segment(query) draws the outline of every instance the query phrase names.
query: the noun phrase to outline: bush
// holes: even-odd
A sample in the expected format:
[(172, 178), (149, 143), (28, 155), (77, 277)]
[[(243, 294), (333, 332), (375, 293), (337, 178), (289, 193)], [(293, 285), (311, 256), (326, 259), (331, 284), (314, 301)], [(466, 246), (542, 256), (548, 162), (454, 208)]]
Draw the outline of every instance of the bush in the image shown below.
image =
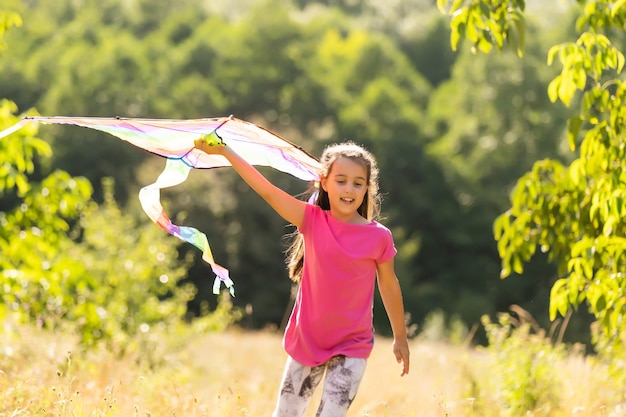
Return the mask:
[[(186, 276), (191, 259), (179, 259), (178, 247), (182, 243), (155, 226), (142, 214), (136, 218), (120, 210), (113, 196), (113, 180), (103, 180), (104, 203), (100, 205), (91, 200), (92, 187), (87, 179), (71, 176), (63, 171), (56, 171), (39, 181), (32, 178), (36, 166), (40, 169), (52, 152), (45, 142), (35, 137), (37, 130), (35, 125), (30, 125), (0, 141), (0, 160), (4, 161), (0, 171), (0, 254), (0, 318), (6, 322), (35, 323), (41, 327), (75, 331), (86, 348), (102, 341), (119, 354), (149, 342), (154, 331), (174, 333), (186, 324), (187, 304), (195, 294), (195, 286), (181, 282)], [(215, 313), (198, 321), (197, 329), (218, 330), (237, 320), (241, 316), (231, 308), (230, 300), (222, 300)], [(10, 114), (16, 110), (13, 103), (0, 102), (0, 130), (18, 121)]]
[(492, 397), (500, 410), (506, 410), (504, 415), (508, 417), (527, 416), (550, 416), (553, 411), (559, 407), (559, 387), (563, 385), (559, 379), (558, 366), (567, 355), (562, 344), (554, 345), (546, 336), (544, 331), (529, 320), (518, 320), (509, 313), (501, 313), (497, 323), (493, 323), (488, 316), (482, 316), (482, 323), (485, 328), (489, 344), (485, 349), (490, 352), (493, 359), (488, 373), (494, 377), (490, 379), (479, 379), (482, 385), (482, 397), (477, 400), (476, 407), (484, 406), (486, 399)]

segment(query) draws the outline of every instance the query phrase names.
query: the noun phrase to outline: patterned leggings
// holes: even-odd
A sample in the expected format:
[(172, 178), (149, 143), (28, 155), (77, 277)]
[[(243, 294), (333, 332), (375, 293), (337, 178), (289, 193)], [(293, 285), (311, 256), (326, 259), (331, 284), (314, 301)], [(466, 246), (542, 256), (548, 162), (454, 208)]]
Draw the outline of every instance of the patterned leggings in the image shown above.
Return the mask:
[(366, 363), (365, 359), (335, 356), (326, 363), (315, 367), (307, 367), (288, 357), (281, 384), (280, 392), (273, 417), (301, 417), (305, 415), (308, 404), (325, 371), (326, 375), (320, 404), (315, 417), (344, 417), (355, 396), (365, 370)]

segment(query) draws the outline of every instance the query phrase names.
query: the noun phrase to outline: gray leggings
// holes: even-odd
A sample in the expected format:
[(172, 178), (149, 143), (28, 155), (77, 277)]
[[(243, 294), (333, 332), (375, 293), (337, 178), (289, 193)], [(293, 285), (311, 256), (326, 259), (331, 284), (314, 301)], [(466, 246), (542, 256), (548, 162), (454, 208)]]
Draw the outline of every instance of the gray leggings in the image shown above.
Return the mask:
[(304, 417), (310, 400), (325, 371), (326, 374), (321, 401), (315, 417), (344, 417), (355, 396), (366, 367), (366, 359), (335, 356), (326, 363), (315, 367), (307, 367), (288, 357), (283, 376), (279, 396), (273, 417)]

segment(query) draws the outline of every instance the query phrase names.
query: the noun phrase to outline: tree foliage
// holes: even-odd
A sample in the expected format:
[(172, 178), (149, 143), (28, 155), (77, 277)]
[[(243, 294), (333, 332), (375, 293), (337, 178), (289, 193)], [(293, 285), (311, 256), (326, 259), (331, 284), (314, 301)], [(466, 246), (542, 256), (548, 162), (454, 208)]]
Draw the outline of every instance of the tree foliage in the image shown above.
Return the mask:
[[(567, 28), (552, 28), (528, 23), (524, 65), (511, 54), (492, 61), (468, 54), (460, 46), (456, 53), (448, 47), (449, 25), (431, 0), (347, 1), (223, 0), (150, 1), (146, 0), (25, 1), (8, 0), (2, 4), (23, 15), (23, 28), (10, 31), (6, 39), (10, 47), (0, 58), (0, 90), (23, 110), (33, 107), (47, 115), (123, 116), (192, 118), (232, 114), (259, 123), (317, 155), (327, 143), (351, 138), (364, 144), (376, 154), (381, 169), (384, 221), (393, 230), (398, 250), (397, 267), (411, 319), (419, 323), (438, 308), (450, 316), (460, 317), (469, 325), (478, 322), (482, 314), (499, 312), (515, 302), (547, 320), (546, 296), (555, 268), (538, 262), (519, 279), (499, 281), (500, 262), (492, 231), (493, 218), (506, 208), (509, 188), (536, 160), (546, 156), (569, 162), (560, 149), (567, 109), (552, 107), (544, 87), (555, 74), (544, 66), (548, 46), (561, 41)], [(228, 169), (193, 173), (183, 186), (163, 192), (164, 203), (186, 223), (204, 230), (210, 238), (216, 258), (229, 267), (238, 289), (234, 303), (252, 312), (244, 324), (254, 327), (280, 324), (288, 305), (291, 289), (283, 264), (284, 234), (291, 229)], [(90, 179), (95, 201), (103, 202), (112, 194), (121, 213), (138, 213), (135, 195), (139, 188), (154, 181), (164, 161), (101, 133), (82, 129), (52, 126), (41, 129), (54, 152), (52, 159), (39, 162), (30, 180), (37, 182), (48, 166)], [(189, 314), (199, 314), (207, 302), (213, 307), (210, 272), (193, 249), (181, 245), (179, 258), (185, 266), (189, 255), (196, 257), (182, 281), (193, 283), (198, 293), (189, 304)], [(307, 185), (267, 169), (271, 179), (292, 194), (300, 194)], [(375, 309), (377, 331), (385, 334), (388, 324), (382, 308)], [(141, 216), (129, 224), (111, 222), (112, 227), (142, 229)], [(101, 178), (112, 177), (115, 190), (106, 191)], [(512, 36), (517, 36), (515, 19), (506, 17)], [(495, 14), (502, 13), (495, 2), (486, 2)], [(11, 196), (2, 206), (17, 204), (16, 196)], [(73, 231), (88, 227), (80, 222)], [(122, 242), (110, 246), (123, 250)]]
[(521, 57), (524, 47), (526, 30), (525, 26), (524, 13), (526, 0), (472, 0), (468, 1), (460, 0), (437, 0), (437, 5), (441, 11), (451, 16), (450, 21), (451, 31), (450, 42), (452, 49), (456, 50), (461, 39), (466, 39), (471, 42), (471, 49), (473, 53), (481, 52), (489, 53), (495, 45), (499, 50), (508, 45)]
[[(37, 126), (30, 126), (0, 141), (0, 153), (4, 162), (0, 177), (2, 204), (6, 205), (13, 201), (12, 208), (5, 208), (0, 214), (1, 229), (0, 234), (0, 316), (5, 320), (20, 322), (30, 321), (47, 328), (68, 327), (76, 330), (86, 346), (104, 340), (114, 349), (125, 349), (132, 345), (136, 335), (149, 335), (151, 327), (172, 328), (184, 322), (187, 312), (186, 303), (195, 295), (191, 283), (181, 285), (181, 279), (186, 276), (186, 263), (178, 260), (177, 242), (165, 236), (147, 220), (139, 222), (131, 215), (121, 213), (113, 197), (112, 181), (105, 181), (104, 201), (100, 206), (91, 200), (92, 186), (86, 178), (70, 176), (67, 172), (56, 170), (39, 181), (28, 178), (41, 158), (50, 155), (50, 146), (37, 136)], [(212, 330), (222, 328), (237, 318), (237, 313), (221, 308), (219, 315), (203, 319)], [(0, 129), (18, 121), (12, 114), (16, 105), (5, 100), (0, 109)]]
[(567, 122), (567, 137), (571, 150), (579, 153), (568, 166), (552, 158), (538, 161), (529, 172), (520, 178), (511, 196), (511, 208), (496, 219), (494, 231), (502, 261), (502, 277), (522, 271), (525, 263), (534, 256), (537, 249), (547, 252), (558, 268), (560, 277), (552, 287), (550, 298), (550, 316), (553, 320), (559, 314), (563, 315), (585, 303), (598, 322), (593, 341), (600, 352), (614, 359), (616, 368), (624, 368), (624, 350), (626, 346), (626, 284), (624, 273), (626, 267), (624, 231), (624, 190), (625, 170), (623, 125), (626, 108), (624, 101), (625, 86), (619, 75), (624, 67), (624, 56), (619, 47), (625, 27), (626, 9), (624, 2), (579, 0), (580, 14), (576, 24), (577, 40), (556, 45), (547, 53), (547, 64), (552, 65), (557, 59), (562, 68), (546, 88), (551, 102), (559, 101), (568, 106), (579, 100), (579, 111)]
[[(193, 286), (179, 282), (186, 276), (187, 262), (178, 260), (177, 241), (167, 238), (145, 219), (140, 223), (131, 215), (122, 213), (114, 199), (112, 180), (105, 181), (102, 206), (91, 200), (93, 187), (85, 177), (74, 177), (59, 168), (48, 173), (52, 150), (49, 144), (38, 136), (38, 127), (34, 123), (0, 140), (0, 254), (0, 317), (5, 322), (34, 322), (46, 328), (68, 327), (77, 331), (86, 347), (103, 340), (116, 350), (122, 351), (133, 344), (137, 335), (150, 335), (152, 326), (173, 330), (184, 322), (187, 313), (186, 304), (194, 295)], [(227, 299), (215, 315), (203, 317), (201, 328), (221, 329), (236, 319), (237, 313), (230, 310)], [(0, 130), (17, 123), (17, 107), (12, 101), (2, 100), (0, 104)]]

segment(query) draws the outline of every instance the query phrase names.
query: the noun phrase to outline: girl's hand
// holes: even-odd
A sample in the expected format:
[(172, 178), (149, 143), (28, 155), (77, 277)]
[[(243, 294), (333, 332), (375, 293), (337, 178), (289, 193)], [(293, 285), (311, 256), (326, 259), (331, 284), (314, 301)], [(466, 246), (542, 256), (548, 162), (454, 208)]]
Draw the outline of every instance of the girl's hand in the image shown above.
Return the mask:
[(398, 340), (394, 338), (393, 347), (393, 352), (395, 356), (398, 363), (402, 363), (403, 365), (401, 376), (407, 375), (409, 372), (410, 359), (410, 355), (407, 338)]
[(195, 139), (194, 143), (194, 147), (208, 154), (223, 154), (225, 146), (223, 143), (211, 143), (204, 138)]

